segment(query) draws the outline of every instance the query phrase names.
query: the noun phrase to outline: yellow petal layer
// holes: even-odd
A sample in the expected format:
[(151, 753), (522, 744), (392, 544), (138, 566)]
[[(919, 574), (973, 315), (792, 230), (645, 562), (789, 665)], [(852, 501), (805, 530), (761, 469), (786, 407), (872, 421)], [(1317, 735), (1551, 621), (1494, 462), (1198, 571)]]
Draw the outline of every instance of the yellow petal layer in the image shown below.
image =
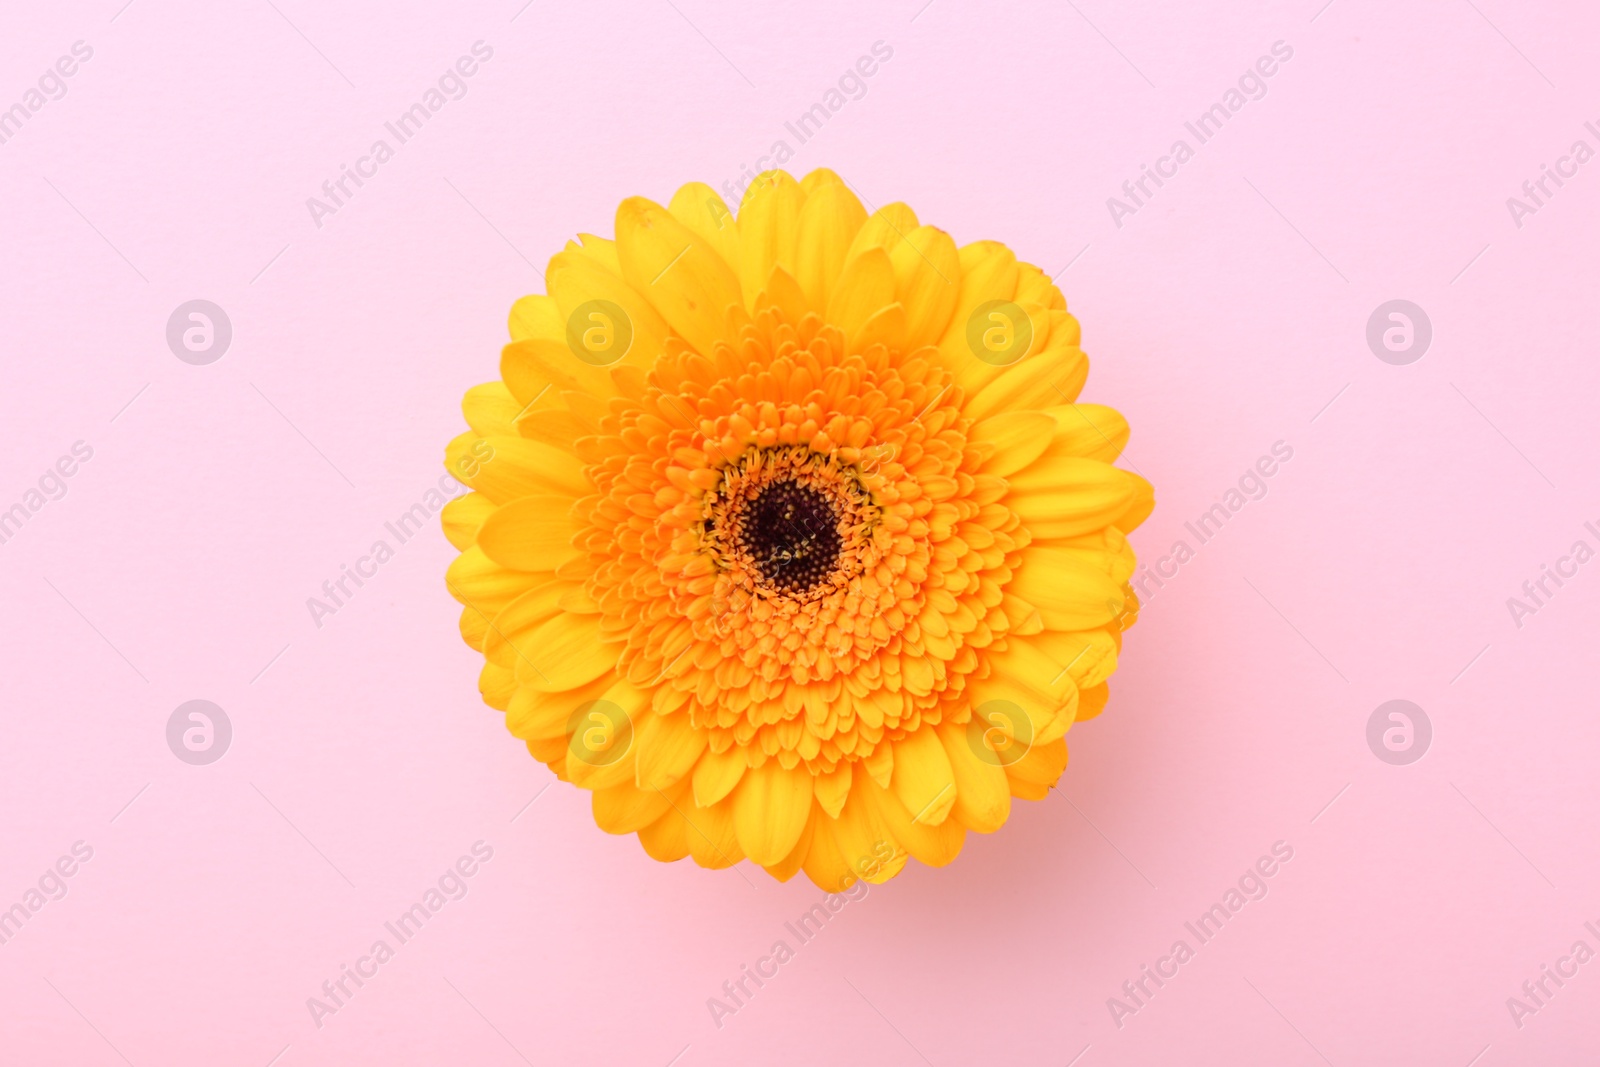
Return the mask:
[(546, 692), (561, 692), (574, 689), (604, 676), (615, 669), (618, 658), (618, 646), (603, 641), (597, 616), (561, 615), (547, 621), (535, 629), (529, 639), (529, 646), (518, 660), (516, 669), (519, 683)]
[(734, 797), (735, 828), (742, 849), (749, 858), (763, 866), (777, 864), (785, 858), (798, 840), (806, 824), (813, 798), (812, 778), (802, 766), (786, 770), (774, 759), (769, 759), (762, 766), (746, 771)]
[(915, 821), (927, 825), (937, 825), (947, 818), (956, 801), (956, 785), (949, 760), (934, 728), (925, 726), (897, 742), (891, 788)]
[(843, 268), (847, 252), (867, 216), (858, 199), (847, 186), (837, 182), (822, 185), (808, 194), (800, 215), (795, 276), (804, 294), (809, 308), (821, 314), (826, 311), (833, 288)]
[(505, 567), (528, 572), (553, 572), (562, 564), (579, 556), (571, 541), (576, 529), (570, 516), (571, 498), (551, 496), (526, 496), (501, 506), (485, 520), (478, 532), (477, 545), (488, 557)]
[(938, 734), (952, 769), (956, 792), (956, 799), (953, 813), (962, 825), (975, 832), (992, 833), (1008, 820), (1010, 809), (1010, 793), (1004, 768), (999, 758), (985, 759), (974, 749), (972, 739), (975, 734), (967, 725), (945, 723), (938, 727)]
[(617, 211), (616, 224), (624, 278), (659, 311), (668, 324), (700, 353), (711, 354), (716, 342), (729, 338), (728, 310), (742, 306), (739, 278), (713, 246), (663, 208), (646, 199), (637, 197), (625, 200)]

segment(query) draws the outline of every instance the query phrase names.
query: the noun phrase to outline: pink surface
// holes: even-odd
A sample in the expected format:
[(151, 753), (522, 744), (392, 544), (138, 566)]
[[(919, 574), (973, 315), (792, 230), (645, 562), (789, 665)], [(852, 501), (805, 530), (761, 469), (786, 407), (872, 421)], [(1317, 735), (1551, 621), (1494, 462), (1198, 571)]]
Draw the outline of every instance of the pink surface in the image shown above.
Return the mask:
[[(41, 504), (0, 548), (5, 736), (0, 760), (0, 906), (40, 904), (0, 947), (0, 1060), (8, 1064), (876, 1063), (897, 1064), (1567, 1064), (1600, 1051), (1600, 962), (1570, 958), (1575, 941), (1600, 951), (1596, 674), (1600, 562), (1561, 562), (1578, 540), (1600, 550), (1593, 330), (1600, 162), (1561, 162), (1579, 139), (1600, 150), (1595, 14), (1580, 3), (1220, 4), (734, 3), (343, 5), (105, 0), (18, 8), (0, 39), (0, 108), (19, 102), (78, 40), (93, 50), (1, 146), (4, 325), (0, 506)], [(735, 179), (783, 138), (792, 172), (831, 165), (875, 205), (902, 198), (961, 241), (995, 237), (1060, 278), (1094, 364), (1084, 399), (1118, 406), (1135, 427), (1126, 462), (1156, 483), (1160, 507), (1134, 540), (1146, 564), (1190, 543), (1130, 634), (1108, 712), (1074, 730), (1063, 787), (942, 870), (914, 869), (848, 905), (803, 946), (785, 928), (822, 896), (805, 880), (662, 864), (592, 826), (585, 794), (551, 780), (482, 704), (441, 575), (453, 553), (434, 525), (401, 546), (384, 527), (434, 487), (463, 389), (494, 375), (508, 307), (576, 230), (607, 233), (619, 199)], [(319, 228), (305, 204), (480, 41), (493, 51), (451, 100)], [(167, 348), (168, 316), (195, 298), (222, 306), (234, 335), (221, 360), (191, 366)], [(1433, 728), (1424, 759), (1392, 766), (1368, 749), (1368, 717), (1395, 698), (1421, 706)], [(1426, 309), (1432, 345), (1408, 366), (1379, 360), (1365, 339), (1373, 309), (1400, 298)], [(173, 709), (200, 698), (226, 710), (232, 745), (208, 766), (180, 762), (166, 741)], [(880, 40), (894, 53), (808, 144), (785, 130)], [(398, 549), (347, 605), (315, 626), (305, 601), (383, 538)], [(1203, 546), (1187, 528), (1280, 441), (1292, 454)], [(1206, 144), (1186, 129), (1280, 41), (1293, 52)], [(1187, 929), (1279, 842), (1293, 853), (1206, 944)], [(719, 1028), (706, 1004), (782, 938), (796, 956)], [(315, 1020), (306, 1002), (383, 938), (398, 948), (336, 1012)], [(1182, 138), (1194, 152), (1130, 214), (1106, 204)], [(451, 899), (403, 946), (385, 928), (442, 878)], [(1544, 164), (1576, 172), (1530, 213), (1507, 208)], [(1177, 972), (1135, 1003), (1122, 989), (1148, 965)], [(1521, 589), (1547, 564), (1570, 573), (1535, 604)]]

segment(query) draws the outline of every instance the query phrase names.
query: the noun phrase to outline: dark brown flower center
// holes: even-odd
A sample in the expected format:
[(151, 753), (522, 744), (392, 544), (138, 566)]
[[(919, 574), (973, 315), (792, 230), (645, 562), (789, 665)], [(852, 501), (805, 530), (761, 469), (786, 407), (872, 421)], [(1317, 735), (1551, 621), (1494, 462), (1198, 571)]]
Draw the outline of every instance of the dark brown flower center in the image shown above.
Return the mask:
[(721, 469), (720, 483), (704, 496), (700, 544), (721, 576), (717, 612), (742, 612), (757, 600), (761, 611), (787, 611), (845, 592), (855, 578), (874, 565), (878, 556), (872, 539), (879, 512), (859, 480), (857, 468), (803, 445), (749, 447), (735, 462)]
[(789, 481), (775, 481), (762, 488), (744, 510), (736, 539), (767, 583), (787, 593), (805, 593), (827, 579), (839, 562), (842, 541), (837, 528), (839, 519), (826, 496), (815, 489)]

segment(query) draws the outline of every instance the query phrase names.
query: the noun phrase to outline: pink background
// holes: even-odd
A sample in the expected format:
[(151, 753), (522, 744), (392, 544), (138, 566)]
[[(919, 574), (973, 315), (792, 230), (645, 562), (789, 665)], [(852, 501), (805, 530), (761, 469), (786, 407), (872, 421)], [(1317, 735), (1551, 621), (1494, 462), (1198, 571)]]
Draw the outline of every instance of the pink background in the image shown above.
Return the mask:
[[(1600, 619), (1600, 562), (1590, 563), (1519, 630), (1505, 602), (1600, 520), (1593, 329), (1600, 162), (1589, 164), (1519, 229), (1504, 203), (1600, 118), (1595, 15), (1583, 5), (1485, 0), (1211, 3), (791, 2), (352, 4), (100, 0), (18, 7), (0, 38), (0, 108), (17, 101), (79, 39), (95, 54), (0, 151), (4, 219), (0, 509), (18, 501), (80, 439), (94, 455), (0, 552), (5, 727), (0, 759), (0, 907), (10, 906), (79, 839), (95, 854), (0, 952), (0, 1061), (33, 1064), (735, 1064), (1569, 1064), (1600, 1054), (1600, 962), (1591, 962), (1519, 1029), (1505, 1002), (1600, 920), (1595, 636)], [(735, 178), (880, 39), (894, 55), (788, 166), (833, 166), (874, 205), (902, 199), (961, 241), (995, 237), (1060, 278), (1094, 364), (1084, 399), (1118, 406), (1135, 427), (1127, 461), (1156, 483), (1160, 505), (1134, 543), (1153, 562), (1277, 440), (1295, 456), (1155, 598), (1130, 636), (1107, 714), (1074, 730), (1062, 788), (937, 872), (919, 867), (850, 905), (719, 1030), (705, 1004), (821, 896), (806, 880), (662, 864), (592, 826), (584, 793), (552, 781), (482, 704), (441, 575), (453, 551), (431, 526), (318, 630), (304, 604), (436, 481), (464, 388), (494, 376), (508, 307), (576, 230), (608, 233), (620, 198)], [(479, 839), (494, 859), (341, 1010), (315, 1027), (305, 1002)], [(453, 100), (320, 230), (304, 204), (480, 38), (495, 53)], [(1119, 1029), (1106, 1004), (1279, 839), (1295, 853), (1255, 901)], [(1294, 58), (1138, 213), (1114, 225), (1105, 203), (1280, 39)], [(1390, 767), (1366, 747), (1367, 716), (1395, 697), (1424, 707), (1435, 735), (1421, 762)], [(195, 297), (225, 308), (235, 337), (220, 362), (191, 367), (166, 348), (168, 314)], [(164, 740), (172, 709), (201, 697), (227, 710), (233, 747), (209, 767), (180, 763)], [(1367, 349), (1367, 316), (1396, 297), (1424, 307), (1435, 337), (1419, 363), (1391, 367)]]

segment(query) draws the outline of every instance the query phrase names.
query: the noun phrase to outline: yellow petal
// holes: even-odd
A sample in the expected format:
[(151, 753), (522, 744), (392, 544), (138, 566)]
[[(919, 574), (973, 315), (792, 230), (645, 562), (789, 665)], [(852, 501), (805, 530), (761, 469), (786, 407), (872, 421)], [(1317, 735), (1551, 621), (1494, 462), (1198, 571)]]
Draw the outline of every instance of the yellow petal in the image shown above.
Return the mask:
[(641, 788), (665, 788), (681, 780), (693, 770), (707, 747), (708, 733), (692, 726), (686, 714), (681, 712), (668, 715), (652, 715), (638, 732), (635, 742), (638, 748), (637, 781)]
[[(509, 390), (522, 406), (524, 413), (536, 409), (559, 409), (562, 392), (577, 390), (605, 398), (615, 394), (615, 386), (603, 367), (578, 358), (564, 336), (560, 339), (532, 338), (512, 342), (502, 349), (500, 373)], [(594, 308), (585, 308), (584, 315), (601, 314)]]
[(602, 642), (598, 616), (561, 615), (547, 621), (534, 630), (524, 657), (519, 657), (516, 669), (519, 683), (546, 692), (570, 691), (602, 677), (616, 669), (619, 651), (618, 645)]
[(1045, 408), (1045, 412), (1055, 419), (1055, 427), (1048, 443), (1047, 454), (1051, 456), (1076, 456), (1111, 463), (1118, 457), (1128, 442), (1130, 431), (1125, 418), (1112, 408), (1096, 404), (1071, 404)]
[(607, 789), (622, 783), (635, 784), (639, 735), (655, 716), (649, 709), (650, 696), (621, 679), (608, 686), (601, 698), (573, 702), (566, 765), (572, 784), (592, 790)]
[(559, 400), (579, 423), (586, 427), (585, 434), (597, 434), (602, 421), (609, 412), (608, 400), (585, 392), (573, 391), (562, 391), (559, 395)]
[(863, 796), (857, 796), (848, 803), (836, 820), (817, 810), (810, 848), (804, 862), (804, 868), (808, 876), (819, 888), (831, 893), (845, 892), (859, 882), (882, 884), (902, 870), (909, 854), (891, 844), (887, 830), (876, 816), (868, 813), (869, 803)]
[(994, 301), (1010, 301), (1014, 297), (1018, 274), (1018, 265), (1014, 254), (1002, 243), (991, 241), (982, 241), (963, 246), (958, 252), (961, 274), (961, 288), (955, 309), (939, 344), (952, 366), (971, 361), (974, 357), (968, 343), (969, 327), (979, 308)]
[(527, 439), (545, 443), (567, 452), (573, 452), (577, 439), (593, 433), (593, 427), (571, 410), (561, 407), (536, 407), (525, 410), (515, 421), (516, 432)]
[(1115, 670), (1119, 653), (1120, 637), (1104, 628), (1070, 632), (1047, 631), (1029, 639), (1051, 662), (1062, 665), (1069, 679), (1080, 689), (1094, 687), (1103, 683)]
[(1120, 583), (1128, 582), (1137, 568), (1136, 556), (1123, 531), (1114, 526), (1104, 530), (1105, 542), (1105, 551), (1110, 559), (1111, 573), (1114, 579)]
[(690, 852), (688, 836), (691, 832), (685, 819), (679, 812), (669, 808), (657, 821), (638, 831), (638, 837), (643, 848), (650, 857), (660, 862), (674, 862), (688, 856)]
[(817, 802), (829, 817), (837, 819), (843, 808), (849, 792), (852, 775), (852, 767), (850, 763), (841, 761), (832, 772), (817, 776), (814, 785), (814, 791)]
[[(622, 278), (591, 259), (574, 252), (562, 252), (552, 258), (546, 276), (547, 289), (557, 303), (563, 323), (570, 357), (576, 362), (609, 368), (623, 362), (644, 368), (654, 364), (669, 330), (666, 322), (645, 297)], [(590, 329), (602, 329), (604, 341), (588, 340)]]
[(614, 274), (621, 274), (621, 265), (615, 242), (591, 234), (579, 233), (580, 244), (568, 243), (567, 249), (576, 250), (592, 259), (602, 267)]
[(1079, 707), (1075, 721), (1084, 721), (1095, 718), (1104, 710), (1109, 698), (1109, 686), (1104, 683), (1081, 691)]
[(910, 854), (897, 843), (889, 825), (878, 814), (877, 807), (868, 793), (868, 787), (878, 788), (867, 775), (853, 775), (850, 795), (839, 817), (831, 822), (830, 827), (842, 855), (858, 878), (879, 885), (900, 872)]
[[(1037, 635), (1009, 641), (1006, 650), (991, 656), (991, 678), (1000, 678), (1022, 685), (1045, 700), (1045, 708), (1052, 716), (1068, 705), (1075, 705), (1077, 697), (1076, 679), (1088, 666), (1087, 659), (1078, 660), (1079, 653), (1083, 653), (1083, 643), (1056, 639), (1067, 635), (1046, 630)], [(1084, 653), (1085, 658), (1093, 653)]]
[(1078, 348), (1054, 348), (1047, 346), (1046, 350), (1005, 368), (995, 379), (977, 391), (966, 404), (965, 412), (969, 418), (980, 419), (1002, 411), (1055, 406), (1073, 401), (1081, 390), (1088, 371), (1087, 356)]
[(559, 597), (559, 604), (562, 610), (572, 613), (597, 615), (601, 613), (600, 607), (579, 581), (569, 581)]
[(1026, 600), (1039, 610), (1045, 627), (1054, 630), (1084, 630), (1103, 625), (1122, 613), (1125, 603), (1121, 584), (1113, 580), (1109, 574), (1087, 563), (1070, 551), (1039, 544), (1024, 549), (1021, 562), (1006, 591)]
[(1033, 264), (1019, 263), (1019, 272), (1016, 292), (1013, 298), (1019, 302), (1034, 303), (1046, 308), (1065, 311), (1066, 305), (1064, 297), (1049, 277)]
[[(486, 636), (491, 618), (475, 607), (467, 606), (461, 612), (458, 619), (459, 630), (464, 642), (470, 647), (481, 652), (484, 637)], [(498, 671), (507, 669), (496, 664)]]
[(635, 786), (636, 762), (632, 752), (612, 763), (592, 763), (576, 757), (573, 750), (579, 746), (575, 736), (568, 739), (568, 752), (566, 766), (571, 784), (584, 789), (595, 791), (610, 789), (620, 785)]
[(834, 820), (816, 809), (813, 816), (814, 823), (808, 850), (804, 858), (803, 867), (808, 877), (819, 888), (828, 893), (839, 893), (860, 880), (840, 849), (833, 828)]
[(742, 306), (739, 278), (714, 247), (660, 206), (638, 196), (622, 202), (615, 218), (624, 278), (657, 309), (668, 324), (696, 350), (709, 356), (718, 341), (729, 341), (728, 308)]
[(569, 590), (578, 587), (573, 583), (552, 579), (538, 585), (509, 602), (491, 621), (482, 649), (487, 659), (501, 666), (514, 669), (519, 656), (525, 655), (534, 630), (539, 626), (562, 611), (561, 598)]
[(947, 819), (935, 826), (913, 820), (913, 815), (891, 790), (884, 790), (868, 777), (865, 781), (865, 793), (895, 844), (926, 865), (936, 867), (948, 864), (959, 855), (965, 840), (966, 829), (956, 820)]
[(849, 248), (867, 217), (865, 210), (850, 189), (841, 183), (827, 183), (810, 192), (801, 211), (796, 259), (796, 278), (804, 294), (809, 308), (821, 314), (826, 312), (834, 285), (842, 271)]
[(684, 794), (674, 801), (675, 807), (684, 818), (687, 826), (686, 836), (692, 856), (697, 865), (711, 869), (719, 869), (731, 866), (745, 857), (737, 839), (733, 814), (734, 799), (729, 798), (709, 807), (696, 807), (688, 803), (688, 795)]
[(774, 759), (769, 759), (760, 767), (747, 770), (734, 796), (734, 816), (736, 833), (743, 851), (753, 861), (763, 866), (774, 865), (783, 860), (794, 847), (806, 825), (813, 799), (812, 778), (802, 765), (786, 770)]
[(915, 230), (919, 224), (914, 211), (907, 204), (896, 202), (884, 206), (871, 214), (858, 230), (846, 255), (847, 262), (873, 249), (881, 249), (886, 253), (892, 252), (905, 236)]
[(756, 305), (758, 309), (767, 306), (777, 309), (790, 324), (797, 324), (809, 310), (805, 296), (795, 279), (781, 267), (774, 267), (765, 287), (757, 298)]
[(809, 805), (806, 824), (787, 856), (777, 864), (768, 865), (764, 868), (771, 876), (781, 882), (787, 881), (801, 869), (811, 849), (818, 820), (828, 818), (814, 805)]
[(1076, 685), (1061, 664), (1051, 661), (1029, 643), (1034, 639), (1011, 638), (1007, 651), (991, 658), (992, 673), (986, 678), (968, 684), (973, 713), (983, 724), (977, 732), (1002, 763), (1013, 759), (1034, 745), (1060, 736), (1071, 724), (1077, 700)]
[(708, 808), (722, 801), (738, 784), (746, 772), (747, 762), (743, 751), (738, 748), (731, 748), (721, 753), (707, 751), (696, 765), (693, 775), (693, 793), (696, 806)]
[(847, 354), (858, 354), (878, 343), (892, 351), (906, 349), (907, 319), (904, 307), (898, 303), (892, 303), (871, 316), (860, 328), (847, 335)]
[(634, 833), (661, 818), (672, 806), (671, 798), (656, 790), (641, 791), (629, 781), (607, 789), (595, 791), (592, 795), (592, 810), (597, 825), (604, 831), (614, 834)]
[(819, 167), (807, 173), (800, 181), (801, 188), (809, 196), (828, 186), (843, 185), (843, 180), (836, 172), (829, 168)]
[(492, 619), (471, 607), (463, 609), (459, 617), (459, 630), (464, 641), (468, 646), (481, 652)]
[(509, 315), (509, 333), (513, 341), (539, 337), (558, 339), (564, 335), (565, 326), (554, 298), (546, 295), (529, 295), (516, 300)]
[(882, 743), (876, 746), (872, 752), (861, 761), (863, 766), (880, 787), (888, 788), (892, 780), (894, 757), (894, 750), (892, 744)]
[(1048, 543), (1053, 548), (1072, 553), (1081, 560), (1111, 576), (1119, 586), (1127, 582), (1136, 569), (1136, 557), (1125, 535), (1113, 525), (1075, 537), (1052, 539)]
[(907, 319), (906, 349), (911, 350), (939, 343), (958, 302), (961, 276), (959, 255), (953, 240), (943, 231), (931, 226), (921, 226), (906, 234), (904, 240), (894, 246), (890, 256), (895, 276), (897, 300), (906, 308)]
[(478, 532), (477, 545), (486, 555), (504, 567), (531, 572), (553, 572), (562, 564), (579, 556), (578, 550), (570, 542), (576, 530), (569, 513), (573, 505), (571, 498), (551, 496), (526, 496), (501, 506), (485, 520)]
[(1008, 636), (1027, 636), (1044, 630), (1043, 618), (1036, 606), (1007, 590), (1002, 595), (1002, 605), (1009, 622)]
[(1006, 477), (1034, 462), (1050, 445), (1058, 423), (1046, 413), (1037, 411), (1014, 411), (1001, 413), (974, 423), (969, 432), (969, 440), (993, 445), (995, 450), (981, 468), (985, 473), (1000, 477)]
[(895, 761), (891, 786), (893, 791), (916, 822), (936, 826), (947, 818), (956, 801), (956, 787), (949, 760), (935, 730), (925, 726), (895, 743)]
[(497, 503), (503, 503), (525, 496), (538, 494), (557, 495), (573, 498), (594, 493), (594, 488), (585, 475), (583, 463), (572, 452), (516, 435), (481, 439), (456, 458), (447, 457), (447, 462), (465, 468), (457, 478)]
[(449, 566), (446, 573), (446, 584), (452, 596), (462, 604), (480, 611), (491, 619), (513, 599), (529, 589), (538, 580), (525, 573), (505, 567), (493, 560), (479, 546), (472, 546), (463, 551)]
[(937, 729), (952, 769), (956, 792), (954, 815), (964, 827), (979, 833), (992, 833), (1008, 820), (1010, 809), (1010, 793), (1003, 764), (993, 751), (982, 747), (981, 725), (975, 730), (964, 724), (942, 723)]
[(1133, 532), (1152, 512), (1155, 505), (1153, 486), (1141, 476), (1130, 472), (1121, 472), (1134, 486), (1133, 498), (1126, 509), (1115, 521), (1116, 527), (1124, 533)]
[(673, 196), (667, 208), (673, 217), (697, 234), (716, 251), (737, 276), (740, 263), (740, 249), (737, 223), (732, 212), (718, 193), (705, 183), (692, 182), (684, 185)]
[(1050, 788), (1055, 785), (1066, 766), (1068, 758), (1067, 747), (1064, 740), (1059, 739), (1049, 744), (1035, 746), (1025, 757), (1005, 767), (1012, 795), (1031, 800), (1040, 800), (1047, 796)]
[(516, 681), (511, 672), (487, 662), (480, 672), (479, 687), (482, 698), (488, 706), (503, 711), (508, 705), (516, 690)]
[(1105, 526), (1126, 513), (1135, 500), (1137, 485), (1128, 473), (1100, 462), (1072, 457), (1042, 459), (1011, 477), (1007, 505), (1020, 516), (1033, 538), (1069, 537), (1087, 533)]
[(767, 171), (756, 177), (745, 191), (737, 221), (741, 245), (739, 275), (747, 309), (753, 309), (755, 297), (765, 284), (774, 266), (782, 266), (792, 274), (796, 273), (796, 253), (800, 214), (806, 195), (791, 175), (781, 171)]
[(564, 753), (570, 742), (570, 729), (575, 710), (587, 702), (601, 698), (612, 683), (610, 679), (602, 679), (580, 689), (562, 693), (547, 693), (520, 686), (506, 709), (506, 727), (512, 735), (524, 740), (543, 741), (559, 739)]
[(469, 430), (457, 436), (446, 444), (444, 464), (451, 477), (470, 488), (479, 473), (482, 461), (492, 456), (492, 447), (473, 431)]
[(896, 300), (893, 268), (887, 253), (876, 247), (848, 261), (831, 295), (826, 320), (843, 331), (848, 340), (858, 335), (869, 319)]
[(470, 492), (448, 502), (441, 512), (441, 523), (446, 536), (453, 546), (463, 550), (472, 544), (482, 523), (495, 509), (494, 503), (482, 493)]
[[(1015, 375), (1018, 365), (1049, 351), (1049, 319), (1044, 309), (1034, 305), (1002, 300), (983, 304), (967, 313), (966, 331), (954, 352), (949, 353), (956, 382), (969, 397), (977, 395), (1005, 375)], [(1050, 400), (1050, 404), (1068, 403), (1073, 397), (1064, 395)], [(1040, 403), (1028, 406), (1041, 407), (1049, 405)], [(1055, 347), (1065, 349), (1065, 341)]]
[(526, 739), (525, 744), (530, 754), (537, 760), (551, 769), (559, 780), (564, 782), (568, 780), (565, 768), (567, 737), (563, 734), (553, 739)]
[(494, 381), (475, 386), (468, 390), (463, 399), (463, 413), (469, 425), (478, 436), (515, 435), (513, 421), (520, 412), (522, 405), (518, 403), (502, 381)]

